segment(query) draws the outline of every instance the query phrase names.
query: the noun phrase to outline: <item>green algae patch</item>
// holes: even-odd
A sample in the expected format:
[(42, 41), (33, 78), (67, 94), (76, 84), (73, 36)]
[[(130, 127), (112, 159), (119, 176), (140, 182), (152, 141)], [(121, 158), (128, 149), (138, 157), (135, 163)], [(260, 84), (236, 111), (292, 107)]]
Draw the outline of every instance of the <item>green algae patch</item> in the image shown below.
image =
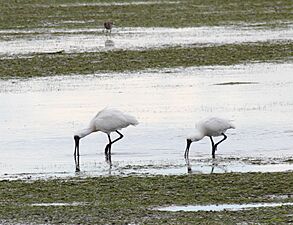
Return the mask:
[(160, 49), (154, 49), (139, 51), (133, 51), (127, 50), (103, 52), (79, 53), (65, 54), (67, 53), (53, 54), (37, 54), (26, 57), (2, 58), (0, 62), (0, 78), (19, 77), (28, 77), (58, 75), (79, 74), (90, 74), (108, 72), (121, 72), (178, 67), (202, 66), (215, 65), (229, 65), (252, 62), (285, 61), (291, 61), (293, 58), (293, 42), (279, 42), (277, 43), (262, 42), (258, 43), (228, 44), (219, 46), (193, 47), (187, 48), (179, 47), (175, 47)]
[(246, 23), (264, 23), (272, 26), (284, 24), (293, 20), (293, 5), (291, 0), (248, 0), (244, 1), (240, 0), (184, 0), (178, 1), (174, 0), (146, 1), (118, 0), (61, 0), (57, 1), (45, 0), (30, 0), (24, 1), (8, 0), (0, 0), (0, 29), (49, 28), (93, 28), (102, 27), (104, 20), (115, 20), (115, 26), (122, 27), (177, 27), (204, 26)]
[[(156, 207), (170, 205), (190, 205), (207, 204), (271, 202), (273, 200), (280, 202), (292, 202), (293, 173), (288, 172), (284, 173), (255, 173), (239, 174), (235, 173), (202, 175), (160, 176), (135, 176), (121, 177), (117, 176), (85, 178), (28, 181), (0, 181), (0, 202), (1, 206), (0, 215), (1, 223), (29, 223), (100, 224), (128, 224), (132, 223), (139, 224), (190, 224), (195, 223), (214, 224), (220, 221), (225, 224), (232, 224), (236, 222), (259, 223), (268, 224), (273, 223), (284, 224), (292, 222), (293, 206), (286, 206), (270, 208), (259, 208), (234, 212), (230, 211), (214, 212), (163, 212), (155, 210)], [(286, 194), (288, 198), (273, 199), (267, 196), (284, 196)]]

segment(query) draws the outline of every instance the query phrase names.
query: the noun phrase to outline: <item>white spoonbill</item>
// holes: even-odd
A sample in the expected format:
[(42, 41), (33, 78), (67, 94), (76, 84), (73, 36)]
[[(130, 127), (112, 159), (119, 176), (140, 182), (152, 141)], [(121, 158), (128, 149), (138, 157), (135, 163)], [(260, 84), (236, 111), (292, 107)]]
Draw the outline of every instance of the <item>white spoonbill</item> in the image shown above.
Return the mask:
[[(117, 109), (110, 108), (106, 108), (97, 113), (97, 114), (90, 122), (87, 128), (81, 130), (75, 133), (74, 137), (75, 143), (75, 148), (74, 152), (75, 160), (77, 155), (79, 159), (79, 143), (80, 139), (94, 132), (100, 131), (106, 133), (108, 137), (109, 143), (106, 145), (105, 150), (106, 159), (111, 162), (111, 148), (112, 144), (123, 138), (123, 135), (118, 131), (131, 125), (137, 125), (138, 123), (137, 119), (133, 116), (123, 112)], [(120, 135), (118, 138), (112, 141), (110, 135), (113, 131)], [(76, 165), (76, 171), (79, 171), (79, 160)]]
[[(190, 146), (192, 142), (195, 142), (200, 140), (207, 136), (210, 138), (212, 145), (212, 158), (215, 158), (215, 152), (217, 149), (218, 145), (224, 141), (227, 137), (224, 133), (229, 129), (235, 129), (235, 126), (228, 120), (216, 117), (209, 117), (199, 122), (196, 127), (196, 131), (192, 134), (188, 136), (187, 140), (187, 144), (184, 156), (185, 156), (185, 159), (188, 159), (189, 151)], [(216, 137), (219, 136), (223, 136), (223, 139), (218, 142), (215, 144), (212, 137)]]

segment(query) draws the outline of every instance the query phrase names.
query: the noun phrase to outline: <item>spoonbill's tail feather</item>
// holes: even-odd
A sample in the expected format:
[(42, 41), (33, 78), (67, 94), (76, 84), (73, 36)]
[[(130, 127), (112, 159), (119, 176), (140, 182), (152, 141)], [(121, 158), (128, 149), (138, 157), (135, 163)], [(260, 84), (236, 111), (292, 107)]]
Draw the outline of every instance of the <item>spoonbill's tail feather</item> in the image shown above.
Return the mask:
[(230, 120), (229, 119), (230, 128), (232, 129), (236, 129), (236, 127), (232, 121)]
[(134, 126), (138, 125), (139, 123), (135, 117), (131, 115), (127, 115), (127, 118), (130, 124)]

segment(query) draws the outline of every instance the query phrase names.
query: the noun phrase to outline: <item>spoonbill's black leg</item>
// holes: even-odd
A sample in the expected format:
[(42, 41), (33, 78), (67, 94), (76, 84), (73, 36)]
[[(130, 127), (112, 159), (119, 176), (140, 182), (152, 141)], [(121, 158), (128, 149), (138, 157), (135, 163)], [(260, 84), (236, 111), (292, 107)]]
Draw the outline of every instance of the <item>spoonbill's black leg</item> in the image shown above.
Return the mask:
[(187, 159), (188, 158), (189, 150), (190, 149), (186, 149), (184, 154), (184, 158)]
[(111, 140), (110, 136), (108, 133), (108, 137), (109, 143), (106, 145), (105, 149), (106, 161), (110, 163), (110, 167), (111, 165), (111, 148), (112, 144), (116, 142), (124, 137), (117, 129), (116, 131), (119, 135), (120, 136), (116, 139), (112, 141)]
[(105, 147), (105, 155), (108, 155), (109, 151), (109, 147), (111, 144), (111, 139), (110, 134), (107, 134), (109, 142)]
[(215, 158), (215, 155), (216, 147), (212, 138), (212, 136), (209, 136), (212, 144), (212, 158)]
[(80, 157), (78, 153), (77, 159), (76, 168), (76, 172), (80, 172)]
[(189, 152), (190, 146), (192, 142), (190, 139), (187, 139), (187, 143), (185, 153), (184, 155), (185, 159), (189, 158)]
[(215, 152), (217, 150), (217, 146), (225, 140), (227, 139), (227, 136), (223, 133), (221, 134), (225, 137), (217, 143), (215, 145)]
[(192, 172), (189, 159), (189, 152), (190, 146), (192, 142), (190, 139), (187, 139), (187, 143), (186, 148), (184, 155), (184, 156), (186, 163), (187, 168), (187, 172), (190, 173)]
[(108, 135), (109, 143), (106, 147), (108, 146), (108, 149), (107, 154), (111, 155), (109, 154), (111, 154), (111, 148), (112, 144), (116, 142), (124, 137), (120, 132), (116, 130), (116, 131), (120, 136), (116, 139), (113, 141), (111, 141), (110, 136), (111, 135)]
[(108, 143), (105, 147), (105, 155), (109, 154), (108, 153), (108, 148), (109, 144)]
[(109, 142), (106, 146), (105, 149), (105, 153), (106, 161), (108, 162), (109, 161), (109, 157), (111, 149), (111, 139), (110, 134), (107, 134)]
[(123, 134), (121, 134), (117, 129), (116, 131), (119, 135), (119, 137), (110, 143), (112, 144), (116, 142), (124, 137)]
[(76, 172), (80, 172), (79, 156), (79, 151), (76, 155), (76, 151), (75, 151), (74, 155), (76, 170)]
[(81, 139), (77, 137), (73, 138), (75, 139), (75, 144), (74, 157), (76, 168), (76, 172), (80, 172), (80, 168), (79, 159), (80, 156), (79, 151), (79, 139)]

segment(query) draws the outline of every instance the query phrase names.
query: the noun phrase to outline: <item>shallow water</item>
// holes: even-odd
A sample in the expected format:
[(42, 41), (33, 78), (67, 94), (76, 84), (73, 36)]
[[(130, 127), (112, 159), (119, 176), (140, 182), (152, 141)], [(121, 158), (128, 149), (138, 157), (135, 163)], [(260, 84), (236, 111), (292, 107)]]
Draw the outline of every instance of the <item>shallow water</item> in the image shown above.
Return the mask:
[(257, 208), (270, 207), (290, 206), (293, 205), (293, 203), (253, 203), (249, 204), (225, 204), (209, 205), (205, 205), (185, 206), (173, 206), (158, 208), (154, 210), (165, 211), (170, 211), (174, 212), (181, 211), (193, 212), (202, 211), (222, 211), (227, 210), (232, 211), (236, 211), (240, 210)]
[[(21, 80), (17, 79), (0, 81), (0, 137), (1, 154), (0, 163), (1, 179), (27, 178), (57, 176), (62, 177), (75, 174), (73, 154), (74, 147), (73, 132), (86, 126), (97, 111), (107, 106), (114, 106), (136, 116), (140, 123), (137, 127), (130, 127), (121, 131), (125, 137), (113, 145), (112, 150), (113, 169), (109, 170), (109, 165), (105, 163), (104, 150), (108, 137), (101, 133), (92, 134), (81, 140), (80, 150), (81, 154), (80, 161), (81, 172), (78, 176), (91, 175), (124, 174), (136, 173), (141, 174), (186, 174), (185, 162), (183, 157), (186, 135), (193, 131), (195, 122), (207, 116), (216, 115), (232, 119), (237, 129), (227, 131), (228, 138), (218, 149), (215, 162), (211, 160), (211, 149), (209, 139), (205, 138), (199, 142), (191, 145), (190, 156), (192, 171), (196, 173), (210, 173), (214, 165), (214, 172), (282, 171), (293, 170), (292, 160), (293, 138), (293, 122), (292, 118), (293, 108), (293, 64), (246, 64), (248, 65), (168, 69), (161, 71), (150, 71), (135, 73), (105, 74), (82, 76), (47, 77)], [(213, 85), (228, 82), (254, 82), (250, 84), (228, 85)]]
[[(293, 29), (291, 24), (282, 28), (270, 29), (256, 26), (225, 26), (203, 27), (177, 28), (124, 28), (114, 27), (111, 35), (102, 33), (103, 28), (93, 29), (45, 29), (23, 30), (0, 30), (1, 37), (0, 42), (0, 56), (4, 57), (18, 55), (38, 53), (50, 53), (63, 50), (67, 53), (88, 52), (104, 51), (124, 49), (137, 50), (175, 46), (210, 45), (216, 45), (247, 42), (293, 40)], [(73, 23), (82, 23), (82, 21), (70, 21)]]

